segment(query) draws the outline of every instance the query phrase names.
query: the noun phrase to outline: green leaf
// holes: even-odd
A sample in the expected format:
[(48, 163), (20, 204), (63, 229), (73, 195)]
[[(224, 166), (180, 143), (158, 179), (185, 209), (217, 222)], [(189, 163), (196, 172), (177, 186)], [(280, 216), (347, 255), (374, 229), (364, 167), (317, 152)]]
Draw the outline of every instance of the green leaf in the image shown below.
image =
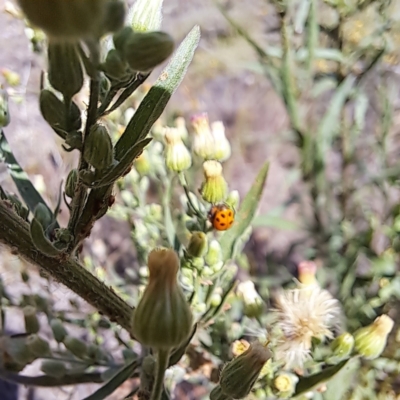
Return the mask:
[(299, 228), (298, 224), (293, 221), (288, 220), (277, 215), (265, 214), (266, 215), (262, 215), (258, 216), (256, 221), (254, 221), (253, 226), (256, 227), (268, 227), (277, 228), (282, 230), (286, 230), (293, 231)]
[(318, 128), (317, 135), (317, 140), (320, 155), (324, 157), (327, 153), (332, 144), (332, 143), (340, 128), (340, 114), (345, 103), (353, 88), (356, 78), (352, 75), (348, 75), (344, 81), (340, 84), (332, 98), (329, 106)]
[[(31, 212), (33, 213), (37, 205), (43, 203), (52, 215), (53, 213), (30, 181), (29, 177), (21, 167), (15, 158), (8, 143), (3, 131), (0, 129), (0, 158), (3, 158), (11, 177), (16, 185), (21, 196)], [(60, 227), (57, 223), (55, 227), (56, 228)]]
[(121, 369), (104, 385), (91, 395), (82, 400), (101, 400), (105, 399), (127, 380), (131, 377), (137, 367), (137, 361), (135, 360), (125, 366)]
[(227, 230), (221, 237), (220, 242), (223, 254), (223, 260), (226, 261), (234, 256), (234, 252), (235, 244), (240, 238), (251, 224), (257, 209), (260, 199), (262, 195), (268, 172), (269, 166), (268, 161), (262, 168), (258, 174), (251, 188), (244, 198), (239, 210), (236, 214), (235, 221), (231, 229)]
[(142, 140), (138, 143), (130, 148), (116, 165), (111, 167), (107, 173), (98, 181), (93, 183), (92, 186), (96, 188), (109, 185), (115, 183), (118, 179), (124, 175), (133, 162), (143, 150), (152, 140), (150, 137), (146, 139)]
[(189, 33), (174, 54), (166, 68), (161, 74), (141, 103), (139, 107), (127, 126), (123, 134), (116, 144), (115, 149), (116, 159), (120, 160), (129, 148), (130, 148), (139, 141), (145, 138), (155, 121), (160, 117), (170, 98), (182, 81), (189, 65), (192, 60), (200, 38), (200, 29), (196, 25)]
[(302, 394), (311, 390), (322, 383), (325, 382), (331, 378), (337, 373), (346, 365), (349, 360), (347, 359), (333, 366), (331, 366), (316, 374), (309, 376), (304, 377), (300, 377), (298, 382), (296, 386), (295, 396)]
[(346, 393), (353, 384), (354, 386), (354, 376), (358, 371), (360, 367), (360, 360), (357, 358), (351, 358), (344, 368), (343, 368), (329, 381), (328, 385), (328, 389), (323, 396), (324, 400), (332, 400), (343, 399), (347, 398)]

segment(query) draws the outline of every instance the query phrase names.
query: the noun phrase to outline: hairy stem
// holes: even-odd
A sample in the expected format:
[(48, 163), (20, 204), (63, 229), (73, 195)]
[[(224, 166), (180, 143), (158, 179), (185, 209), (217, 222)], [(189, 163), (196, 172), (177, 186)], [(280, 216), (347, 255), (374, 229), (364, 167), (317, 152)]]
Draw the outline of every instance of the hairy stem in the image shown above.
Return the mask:
[(56, 280), (66, 286), (77, 294), (100, 312), (108, 317), (110, 321), (115, 322), (125, 329), (130, 330), (130, 320), (133, 309), (114, 292), (112, 288), (100, 281), (71, 257), (64, 253), (59, 257), (49, 257), (38, 251), (34, 245), (30, 236), (28, 223), (15, 214), (7, 201), (0, 200), (0, 242), (8, 246), (11, 250), (31, 263), (35, 264), (43, 269)]

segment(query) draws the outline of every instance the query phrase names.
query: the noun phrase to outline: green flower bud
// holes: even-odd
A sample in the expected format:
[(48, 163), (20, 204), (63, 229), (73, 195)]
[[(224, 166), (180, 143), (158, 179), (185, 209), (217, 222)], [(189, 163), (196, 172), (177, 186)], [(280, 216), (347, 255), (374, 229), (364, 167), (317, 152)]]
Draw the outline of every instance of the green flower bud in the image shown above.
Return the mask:
[(124, 27), (113, 35), (113, 40), (114, 46), (117, 51), (122, 54), (126, 43), (133, 33), (133, 31), (131, 27)]
[(257, 379), (264, 365), (271, 357), (270, 351), (263, 345), (259, 341), (251, 343), (249, 349), (228, 363), (222, 371), (219, 384), (223, 392), (227, 395), (235, 399), (240, 399), (244, 398), (249, 394)]
[(222, 165), (218, 161), (210, 160), (204, 162), (203, 166), (205, 181), (202, 185), (201, 192), (203, 199), (209, 203), (214, 204), (224, 201), (226, 197), (227, 191), (227, 184), (222, 174)]
[(177, 255), (173, 250), (161, 248), (151, 251), (148, 258), (149, 279), (148, 284), (138, 305), (133, 314), (132, 323), (132, 333), (143, 345), (158, 349), (170, 349), (178, 346), (187, 339), (192, 330), (192, 314), (183, 292), (177, 281), (177, 275), (179, 268), (179, 259)]
[(48, 46), (48, 78), (52, 87), (63, 94), (68, 99), (70, 99), (81, 90), (84, 80), (83, 71), (76, 44), (72, 43), (58, 43), (50, 42)]
[(240, 282), (237, 289), (238, 294), (242, 298), (244, 306), (244, 315), (250, 318), (255, 318), (259, 317), (263, 313), (264, 307), (264, 303), (262, 299), (256, 290), (253, 282), (251, 281)]
[(104, 125), (99, 124), (92, 127), (88, 136), (85, 140), (84, 149), (83, 155), (85, 160), (90, 164), (97, 169), (102, 170), (108, 167), (112, 164), (113, 160), (113, 147), (111, 139), (107, 129)]
[(134, 5), (130, 14), (132, 15), (132, 20), (131, 24), (133, 29), (137, 32), (141, 32), (156, 31), (160, 29), (162, 20), (162, 8), (163, 0), (137, 0)]
[(361, 328), (354, 333), (355, 345), (355, 351), (366, 359), (374, 359), (380, 356), (386, 346), (387, 338), (393, 327), (394, 321), (388, 316), (384, 314), (375, 319), (373, 323), (367, 327)]
[(69, 147), (68, 151), (73, 151), (71, 150), (77, 149), (81, 150), (82, 148), (82, 133), (78, 131), (71, 131), (70, 133), (69, 131), (65, 139), (65, 145), (66, 143)]
[(77, 169), (72, 169), (68, 175), (66, 182), (65, 191), (65, 193), (68, 197), (72, 198), (74, 196), (76, 188), (79, 178), (79, 173)]
[(104, 71), (107, 76), (113, 79), (118, 80), (122, 79), (127, 77), (128, 71), (127, 73), (128, 66), (125, 60), (123, 60), (118, 50), (112, 49), (107, 54), (106, 60), (102, 66)]
[(171, 36), (164, 32), (151, 32), (147, 33), (132, 33), (126, 41), (123, 51), (124, 56), (133, 71), (144, 72), (150, 71), (163, 62), (172, 54), (174, 47), (174, 43)]
[(296, 375), (290, 373), (284, 372), (282, 372), (275, 378), (273, 384), (278, 393), (278, 397), (287, 399), (292, 397), (295, 391), (297, 383), (299, 379)]
[(165, 134), (166, 147), (165, 148), (165, 158), (167, 167), (171, 170), (176, 172), (180, 172), (186, 170), (190, 167), (192, 162), (190, 154), (188, 150), (181, 139), (179, 131), (175, 128), (167, 128)]
[(212, 135), (210, 127), (207, 113), (202, 113), (192, 117), (191, 121), (194, 129), (193, 152), (200, 157), (206, 160), (213, 159), (215, 150), (215, 146), (214, 139)]
[(40, 330), (40, 326), (36, 313), (36, 308), (31, 306), (27, 306), (23, 308), (24, 319), (25, 323), (25, 329), (27, 333), (36, 333)]
[(41, 371), (47, 375), (51, 377), (60, 378), (66, 375), (67, 373), (67, 369), (65, 365), (62, 361), (54, 360), (44, 360), (41, 365)]
[(151, 166), (149, 158), (149, 154), (147, 149), (144, 149), (141, 155), (137, 157), (134, 161), (134, 165), (136, 170), (141, 176), (145, 176), (146, 175), (150, 172), (151, 168)]
[(81, 111), (75, 102), (71, 102), (70, 110), (69, 111), (68, 124), (68, 128), (74, 131), (78, 131), (80, 130), (82, 126)]
[(229, 207), (233, 209), (237, 209), (239, 207), (240, 197), (239, 192), (236, 190), (234, 190), (229, 193), (225, 202)]
[(66, 134), (65, 132), (65, 106), (63, 102), (51, 91), (45, 89), (40, 92), (39, 103), (41, 113), (43, 117), (54, 130), (58, 134), (65, 139)]
[(218, 241), (213, 239), (210, 243), (207, 254), (205, 257), (205, 260), (208, 265), (212, 267), (213, 266), (221, 262), (222, 260), (222, 250), (220, 245)]
[(11, 337), (5, 336), (0, 339), (1, 340), (0, 347), (8, 356), (10, 358), (16, 363), (24, 366), (33, 362), (36, 358), (30, 349), (27, 344), (27, 337)]
[(59, 343), (63, 342), (68, 333), (64, 326), (62, 321), (59, 319), (52, 319), (50, 322), (50, 326), (52, 330), (53, 334), (55, 340)]
[(61, 40), (77, 40), (98, 35), (105, 20), (106, 14), (109, 9), (107, 6), (108, 0), (88, 0), (84, 1), (80, 0), (18, 0), (20, 7), (31, 23), (35, 26), (44, 30), (47, 35), (54, 39)]
[(192, 266), (199, 271), (201, 271), (204, 276), (205, 269), (204, 267), (205, 263), (203, 258), (199, 257), (196, 257), (191, 260), (191, 262)]
[(36, 334), (31, 334), (27, 339), (27, 345), (29, 349), (34, 356), (41, 357), (46, 357), (51, 355), (51, 351), (49, 343)]
[(87, 346), (85, 342), (77, 338), (68, 335), (64, 338), (63, 342), (66, 348), (74, 355), (78, 358), (82, 359), (83, 357), (84, 359), (87, 354), (87, 350), (88, 352)]
[(193, 232), (189, 241), (189, 243), (187, 247), (187, 253), (192, 257), (203, 257), (207, 249), (208, 242), (206, 234), (198, 231), (199, 232)]
[(1, 89), (0, 90), (0, 128), (5, 127), (9, 124), (10, 120), (9, 110), (8, 105), (8, 95), (6, 91)]
[(107, 360), (107, 356), (103, 350), (98, 346), (94, 344), (89, 344), (87, 351), (88, 357), (96, 362), (101, 362)]
[(231, 148), (230, 144), (225, 135), (225, 127), (221, 121), (216, 121), (211, 124), (211, 129), (214, 140), (214, 152), (213, 159), (221, 162), (227, 160), (231, 155)]
[(233, 398), (224, 394), (224, 393), (221, 388), (220, 385), (218, 385), (214, 387), (210, 394), (210, 400), (233, 400)]
[(349, 357), (353, 349), (355, 340), (353, 336), (349, 332), (345, 332), (333, 340), (330, 346), (332, 351), (332, 355), (330, 358), (333, 364), (341, 361), (346, 358)]

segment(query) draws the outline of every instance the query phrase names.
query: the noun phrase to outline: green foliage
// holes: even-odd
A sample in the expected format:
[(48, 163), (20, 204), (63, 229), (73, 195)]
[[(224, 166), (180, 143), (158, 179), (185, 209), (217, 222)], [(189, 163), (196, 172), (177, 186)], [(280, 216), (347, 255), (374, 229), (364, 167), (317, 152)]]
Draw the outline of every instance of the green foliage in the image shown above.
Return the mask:
[[(61, 13), (61, 5), (40, 16), (27, 0), (19, 0), (30, 22), (42, 28), (48, 36), (48, 68), (40, 87), (39, 106), (44, 119), (62, 141), (62, 149), (79, 154), (79, 162), (71, 168), (55, 211), (49, 208), (15, 158), (1, 130), (0, 153), (22, 200), (0, 187), (0, 240), (51, 275), (43, 279), (56, 278), (102, 313), (89, 313), (76, 299), (62, 312), (54, 304), (49, 283), (45, 293), (10, 296), (6, 282), (0, 281), (0, 377), (23, 384), (51, 387), (87, 383), (101, 384), (86, 400), (109, 399), (126, 380), (132, 383), (128, 398), (157, 400), (167, 398), (188, 372), (194, 385), (201, 383), (215, 398), (336, 398), (394, 398), (400, 358), (396, 343), (399, 327), (392, 319), (400, 300), (399, 243), (399, 188), (397, 159), (389, 150), (395, 110), (387, 71), (395, 35), (390, 2), (300, 0), (267, 2), (278, 32), (269, 36), (266, 44), (257, 42), (221, 5), (217, 5), (232, 30), (227, 36), (243, 38), (259, 59), (258, 80), (267, 78), (286, 110), (290, 132), (276, 134), (276, 141), (295, 149), (298, 157), (287, 177), (293, 196), (267, 214), (256, 216), (266, 185), (270, 162), (264, 162), (239, 205), (238, 192), (224, 175), (225, 163), (234, 154), (221, 121), (210, 122), (206, 113), (196, 114), (189, 125), (184, 117), (173, 116), (166, 105), (182, 83), (200, 41), (200, 28), (195, 26), (174, 51), (173, 35), (161, 31), (162, 0), (137, 1), (122, 26), (124, 4), (110, 0), (94, 0), (92, 10), (84, 9), (87, 27), (73, 27), (72, 12), (83, 6), (74, 0), (59, 16), (66, 26), (54, 25), (54, 14)], [(136, 258), (121, 270), (109, 260), (101, 261), (85, 245), (95, 224), (108, 227), (105, 214), (128, 227)], [(270, 253), (259, 274), (253, 270), (244, 248), (256, 227), (302, 234), (279, 261)], [(13, 336), (4, 332), (7, 309), (22, 308), (26, 333)], [(2, 90), (0, 100), (0, 127), (8, 134), (9, 114), (6, 94)], [(24, 368), (40, 359), (43, 376), (26, 377)], [(62, 197), (71, 214), (65, 227), (57, 221)], [(154, 68), (171, 58), (154, 83), (146, 86)], [(21, 282), (28, 290), (34, 274), (25, 267), (21, 273)], [(296, 263), (298, 281), (289, 280), (285, 263)], [(300, 212), (295, 222), (284, 215), (295, 204)], [(163, 379), (169, 366), (176, 375), (171, 379)], [(90, 82), (87, 97), (83, 90), (85, 78)]]

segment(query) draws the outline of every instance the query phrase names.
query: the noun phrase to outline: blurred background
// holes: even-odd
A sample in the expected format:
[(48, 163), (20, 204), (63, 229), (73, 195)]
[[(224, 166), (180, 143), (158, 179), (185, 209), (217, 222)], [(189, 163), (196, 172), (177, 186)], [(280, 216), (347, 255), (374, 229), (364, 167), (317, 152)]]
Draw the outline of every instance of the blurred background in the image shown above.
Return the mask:
[[(270, 162), (269, 175), (251, 235), (239, 263), (243, 277), (253, 277), (267, 299), (270, 288), (290, 282), (300, 261), (312, 258), (320, 268), (320, 281), (342, 300), (350, 326), (354, 329), (372, 319), (380, 311), (389, 312), (399, 325), (400, 278), (399, 274), (400, 224), (399, 190), (400, 118), (400, 1), (316, 1), (316, 15), (311, 20), (309, 12), (310, 1), (294, 1), (292, 22), (288, 29), (292, 54), (288, 74), (279, 74), (287, 66), (277, 5), (267, 0), (225, 1), (220, 3), (231, 24), (211, 0), (165, 0), (163, 27), (179, 43), (195, 24), (200, 25), (202, 34), (199, 48), (184, 80), (167, 107), (164, 121), (179, 115), (185, 117), (189, 127), (192, 115), (207, 111), (210, 121), (222, 121), (232, 148), (232, 156), (224, 165), (224, 173), (231, 189), (237, 189), (243, 198), (265, 160)], [(55, 207), (61, 182), (77, 163), (77, 154), (63, 152), (55, 135), (41, 116), (38, 105), (40, 75), (46, 64), (40, 41), (33, 45), (23, 20), (16, 18), (15, 3), (0, 0), (0, 82), (9, 93), (11, 121), (5, 132), (15, 156), (49, 204)], [(107, 215), (97, 223), (83, 251), (101, 269), (123, 269), (138, 264), (128, 222)], [(20, 277), (22, 261), (2, 248), (0, 268), (2, 284), (15, 295), (25, 295), (28, 289)], [(28, 291), (37, 292), (44, 286), (58, 309), (68, 308), (77, 298), (66, 289), (32, 271)], [(20, 399), (82, 398), (92, 390), (89, 384), (79, 389), (31, 390), (20, 388)], [(400, 395), (400, 384), (395, 371), (382, 397)], [(10, 192), (16, 192), (5, 166), (0, 164), (0, 184)], [(64, 205), (59, 220), (62, 226), (67, 222), (68, 210)], [(8, 328), (15, 332), (23, 328), (11, 317)], [(152, 84), (162, 68), (153, 72), (146, 83)], [(194, 395), (181, 394), (182, 398), (202, 398)], [(296, 101), (294, 108), (291, 99), (292, 94)]]

